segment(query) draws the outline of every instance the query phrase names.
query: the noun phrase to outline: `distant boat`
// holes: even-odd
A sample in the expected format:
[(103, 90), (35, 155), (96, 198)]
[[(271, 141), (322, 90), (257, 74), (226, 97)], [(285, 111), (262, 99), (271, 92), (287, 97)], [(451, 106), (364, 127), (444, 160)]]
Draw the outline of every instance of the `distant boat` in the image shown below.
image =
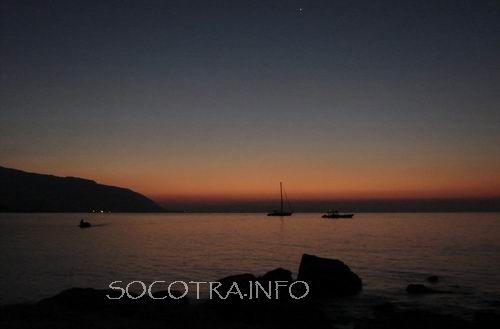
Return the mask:
[(82, 228), (90, 228), (91, 226), (91, 224), (90, 223), (85, 221), (82, 219), (79, 224), (79, 227)]
[[(280, 210), (275, 210), (272, 212), (267, 214), (267, 216), (290, 216), (292, 215), (290, 203), (286, 197), (287, 201), (289, 210), (289, 212), (285, 212), (284, 210), (283, 203), (283, 184), (284, 183), (280, 182)], [(286, 191), (285, 193), (285, 198), (286, 196)]]
[(353, 214), (344, 214), (340, 213), (336, 210), (329, 210), (328, 213), (323, 215), (322, 218), (351, 218), (355, 215)]

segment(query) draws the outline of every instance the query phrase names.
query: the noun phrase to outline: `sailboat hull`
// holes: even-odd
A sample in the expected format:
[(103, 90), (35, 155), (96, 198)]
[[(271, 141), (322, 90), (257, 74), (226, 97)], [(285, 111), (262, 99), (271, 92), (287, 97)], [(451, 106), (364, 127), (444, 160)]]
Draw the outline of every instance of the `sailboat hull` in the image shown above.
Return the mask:
[(290, 212), (270, 212), (272, 213), (268, 213), (267, 216), (290, 216), (293, 214)]

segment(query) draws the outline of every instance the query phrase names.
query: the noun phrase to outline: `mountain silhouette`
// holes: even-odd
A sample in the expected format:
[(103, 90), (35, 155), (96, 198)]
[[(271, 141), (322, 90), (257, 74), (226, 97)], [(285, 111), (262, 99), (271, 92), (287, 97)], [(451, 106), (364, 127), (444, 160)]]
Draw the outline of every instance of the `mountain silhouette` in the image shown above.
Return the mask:
[(0, 166), (0, 212), (90, 212), (94, 211), (129, 212), (157, 212), (165, 210), (150, 199), (129, 189), (99, 184), (91, 180), (74, 177), (60, 177), (51, 175), (32, 173)]

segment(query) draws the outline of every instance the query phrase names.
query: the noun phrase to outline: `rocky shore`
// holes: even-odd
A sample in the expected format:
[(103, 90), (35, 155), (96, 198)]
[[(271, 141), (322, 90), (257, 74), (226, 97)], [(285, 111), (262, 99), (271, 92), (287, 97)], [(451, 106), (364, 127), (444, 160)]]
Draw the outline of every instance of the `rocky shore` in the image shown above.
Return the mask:
[[(189, 297), (173, 298), (164, 291), (153, 292), (154, 297), (166, 297), (158, 300), (147, 298), (111, 300), (106, 295), (116, 295), (116, 291), (85, 288), (74, 288), (66, 290), (54, 296), (32, 304), (5, 305), (0, 308), (0, 328), (7, 328), (411, 328), (497, 328), (500, 323), (500, 312), (488, 311), (477, 311), (469, 318), (458, 317), (420, 309), (403, 309), (389, 302), (374, 303), (368, 312), (361, 315), (349, 311), (350, 301), (362, 291), (362, 279), (340, 260), (322, 258), (304, 254), (302, 258), (297, 279), (308, 283), (310, 290), (305, 298), (253, 299), (241, 299), (235, 295), (225, 300), (216, 298), (196, 302)], [(267, 282), (283, 281), (294, 282), (291, 271), (279, 268), (258, 277), (249, 273), (233, 275), (220, 279), (220, 291), (228, 292), (235, 283), (248, 288), (248, 282), (257, 282), (264, 287)], [(419, 283), (407, 286), (407, 294), (427, 294), (450, 293)], [(433, 276), (428, 279), (429, 285), (439, 281), (438, 276)], [(301, 296), (302, 291), (297, 291), (297, 295)]]

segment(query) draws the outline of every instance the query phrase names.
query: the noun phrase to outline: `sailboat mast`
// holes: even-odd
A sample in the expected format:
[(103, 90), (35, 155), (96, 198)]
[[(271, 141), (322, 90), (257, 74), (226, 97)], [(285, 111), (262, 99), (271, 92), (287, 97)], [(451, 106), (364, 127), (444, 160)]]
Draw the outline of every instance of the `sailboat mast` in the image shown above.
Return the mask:
[(282, 186), (282, 182), (280, 182), (280, 189), (281, 203), (280, 212), (283, 213), (283, 195)]

